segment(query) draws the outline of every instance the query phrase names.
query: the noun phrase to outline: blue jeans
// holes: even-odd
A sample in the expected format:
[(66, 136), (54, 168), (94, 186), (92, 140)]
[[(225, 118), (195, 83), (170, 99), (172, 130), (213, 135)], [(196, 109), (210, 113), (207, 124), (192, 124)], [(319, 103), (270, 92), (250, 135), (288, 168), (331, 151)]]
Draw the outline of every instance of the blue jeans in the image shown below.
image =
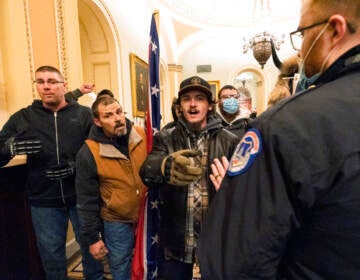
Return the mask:
[(110, 253), (108, 253), (110, 269), (114, 280), (130, 280), (131, 272), (131, 267), (133, 251), (134, 243), (134, 231), (133, 224), (129, 223), (114, 222), (104, 221), (104, 234), (105, 244)]
[(103, 267), (102, 263), (94, 259), (89, 252), (88, 247), (81, 244), (79, 237), (79, 221), (76, 209), (76, 206), (59, 208), (51, 208), (35, 207), (31, 206), (31, 212), (33, 225), (37, 241), (37, 246), (41, 257), (44, 270), (48, 280), (60, 280), (67, 279), (66, 241), (69, 218), (71, 222), (74, 230), (76, 240), (80, 246), (82, 257), (82, 262), (84, 274), (87, 280), (103, 280)]

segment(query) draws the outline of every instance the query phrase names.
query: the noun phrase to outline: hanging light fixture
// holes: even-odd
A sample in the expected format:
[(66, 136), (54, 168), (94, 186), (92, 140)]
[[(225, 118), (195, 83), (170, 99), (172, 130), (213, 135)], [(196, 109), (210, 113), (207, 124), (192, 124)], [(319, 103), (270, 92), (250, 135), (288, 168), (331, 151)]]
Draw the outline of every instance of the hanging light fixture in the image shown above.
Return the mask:
[(280, 45), (284, 42), (284, 39), (285, 35), (282, 35), (281, 39), (279, 39), (273, 35), (272, 35), (268, 32), (264, 31), (264, 32), (259, 33), (249, 40), (247, 41), (244, 37), (243, 53), (247, 53), (247, 52), (250, 47), (253, 51), (253, 55), (260, 65), (262, 69), (271, 55), (271, 40), (272, 40), (276, 49), (278, 50), (280, 49)]

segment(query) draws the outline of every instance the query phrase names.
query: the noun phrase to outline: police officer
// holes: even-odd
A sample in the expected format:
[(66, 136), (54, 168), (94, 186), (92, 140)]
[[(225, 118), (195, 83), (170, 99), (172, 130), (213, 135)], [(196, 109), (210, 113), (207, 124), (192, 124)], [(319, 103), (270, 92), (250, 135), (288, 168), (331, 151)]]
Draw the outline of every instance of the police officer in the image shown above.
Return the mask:
[[(206, 225), (200, 237), (199, 253), (201, 274), (206, 279), (360, 279), (360, 260), (359, 256), (360, 240), (360, 95), (360, 0), (341, 1), (329, 0), (304, 0), (302, 4), (299, 27), (291, 36), (294, 48), (299, 48), (303, 62), (304, 76), (312, 80), (311, 88), (270, 109), (251, 123), (251, 127), (243, 137), (232, 156), (227, 173), (209, 211)], [(296, 36), (301, 39), (298, 46)]]

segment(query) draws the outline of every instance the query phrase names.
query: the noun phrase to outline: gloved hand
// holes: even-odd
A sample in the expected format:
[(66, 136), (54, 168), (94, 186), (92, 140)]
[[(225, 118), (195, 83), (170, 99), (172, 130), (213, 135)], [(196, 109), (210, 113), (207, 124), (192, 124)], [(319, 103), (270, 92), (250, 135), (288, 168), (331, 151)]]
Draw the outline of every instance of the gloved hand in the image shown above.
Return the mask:
[(75, 163), (73, 162), (69, 162), (67, 163), (61, 164), (53, 166), (44, 173), (46, 173), (46, 177), (50, 179), (51, 180), (57, 180), (64, 179), (68, 177), (73, 175), (75, 172)]
[(166, 181), (171, 184), (181, 186), (185, 186), (201, 177), (202, 172), (201, 163), (198, 158), (202, 152), (189, 149), (180, 150), (169, 155), (163, 160), (161, 169)]
[(30, 154), (34, 154), (39, 153), (42, 147), (42, 144), (40, 140), (32, 139), (22, 139), (15, 137), (11, 137), (5, 142), (4, 147), (4, 152), (9, 154), (13, 157), (16, 155), (20, 155), (25, 154), (29, 155)]

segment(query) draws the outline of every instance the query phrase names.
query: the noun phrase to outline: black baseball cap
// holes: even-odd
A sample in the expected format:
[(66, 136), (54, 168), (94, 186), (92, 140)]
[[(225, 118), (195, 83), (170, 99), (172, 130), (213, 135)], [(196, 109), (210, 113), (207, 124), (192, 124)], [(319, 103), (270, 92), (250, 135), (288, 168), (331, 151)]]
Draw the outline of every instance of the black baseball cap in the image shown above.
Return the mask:
[(198, 90), (208, 95), (209, 101), (213, 101), (213, 95), (211, 91), (211, 88), (208, 82), (200, 77), (196, 76), (192, 76), (192, 77), (186, 79), (181, 82), (179, 91), (178, 93), (178, 97), (179, 97), (183, 94), (188, 92), (192, 90)]

